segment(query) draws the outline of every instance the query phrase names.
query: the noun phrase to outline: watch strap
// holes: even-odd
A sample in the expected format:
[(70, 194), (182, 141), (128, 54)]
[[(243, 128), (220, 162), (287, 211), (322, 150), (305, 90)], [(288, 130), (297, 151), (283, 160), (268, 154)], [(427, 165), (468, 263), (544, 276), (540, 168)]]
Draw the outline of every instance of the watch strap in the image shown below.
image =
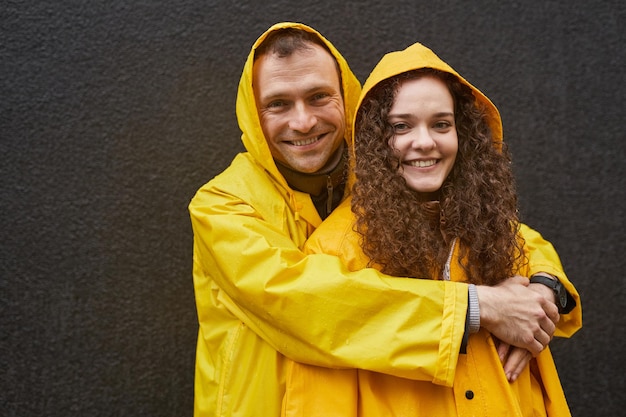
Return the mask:
[(560, 283), (557, 279), (548, 277), (543, 275), (533, 275), (530, 279), (530, 283), (539, 283), (544, 285), (550, 288), (554, 291), (556, 292), (558, 290), (558, 286)]
[[(550, 278), (546, 276), (542, 275), (533, 275), (530, 279), (530, 283), (539, 283), (544, 285), (548, 287), (554, 291), (556, 299), (556, 303), (560, 314), (567, 314), (576, 306), (576, 302), (572, 295), (567, 291), (557, 278)], [(561, 292), (565, 292), (566, 300), (565, 305), (561, 304), (560, 298)]]

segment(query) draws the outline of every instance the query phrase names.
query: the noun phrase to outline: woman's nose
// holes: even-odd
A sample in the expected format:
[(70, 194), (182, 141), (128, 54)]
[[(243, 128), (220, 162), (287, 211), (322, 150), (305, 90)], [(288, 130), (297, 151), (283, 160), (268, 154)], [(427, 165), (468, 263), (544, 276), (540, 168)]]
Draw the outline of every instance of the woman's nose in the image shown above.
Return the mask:
[(424, 127), (414, 129), (414, 130), (410, 136), (411, 143), (410, 144), (411, 148), (416, 149), (429, 150), (435, 147), (435, 142), (432, 136), (430, 130)]
[(411, 133), (405, 136), (408, 143), (407, 144), (411, 149), (428, 151), (434, 148), (436, 144), (428, 129), (424, 128), (415, 128)]

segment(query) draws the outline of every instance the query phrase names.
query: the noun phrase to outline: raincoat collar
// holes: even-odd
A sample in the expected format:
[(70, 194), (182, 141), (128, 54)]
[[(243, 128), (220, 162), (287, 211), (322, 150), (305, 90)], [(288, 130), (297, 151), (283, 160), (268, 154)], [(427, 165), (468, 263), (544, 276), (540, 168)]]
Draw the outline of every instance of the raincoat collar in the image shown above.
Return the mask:
[(268, 145), (262, 130), (255, 101), (252, 82), (253, 78), (253, 67), (255, 51), (267, 36), (273, 31), (284, 28), (298, 28), (316, 34), (327, 46), (337, 61), (341, 75), (346, 125), (345, 134), (346, 144), (350, 143), (351, 133), (356, 105), (360, 91), (360, 83), (349, 67), (347, 62), (332, 44), (318, 32), (312, 28), (301, 23), (283, 22), (272, 26), (256, 40), (246, 60), (239, 85), (236, 106), (237, 118), (242, 134), (241, 138), (244, 146), (254, 159), (268, 171), (286, 189), (291, 190), (284, 177), (279, 171), (273, 159)]

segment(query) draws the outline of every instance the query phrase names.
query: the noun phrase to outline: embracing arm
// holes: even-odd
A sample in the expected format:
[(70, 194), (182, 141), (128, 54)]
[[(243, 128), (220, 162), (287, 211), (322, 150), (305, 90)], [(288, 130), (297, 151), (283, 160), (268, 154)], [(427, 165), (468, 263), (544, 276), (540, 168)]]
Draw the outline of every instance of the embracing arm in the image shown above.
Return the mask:
[[(197, 300), (218, 299), (222, 306), (282, 354), (295, 361), (329, 367), (360, 368), (414, 379), (429, 380), (439, 384), (451, 385), (463, 333), (467, 303), (467, 284), (436, 281), (390, 278), (372, 269), (349, 272), (337, 257), (324, 254), (305, 255), (294, 241), (295, 228), (287, 225), (291, 214), (285, 217), (281, 207), (274, 205), (274, 213), (260, 212), (247, 202), (216, 189), (205, 188), (198, 193), (189, 206), (194, 234), (194, 284)], [(201, 326), (212, 321), (199, 302), (198, 313)]]

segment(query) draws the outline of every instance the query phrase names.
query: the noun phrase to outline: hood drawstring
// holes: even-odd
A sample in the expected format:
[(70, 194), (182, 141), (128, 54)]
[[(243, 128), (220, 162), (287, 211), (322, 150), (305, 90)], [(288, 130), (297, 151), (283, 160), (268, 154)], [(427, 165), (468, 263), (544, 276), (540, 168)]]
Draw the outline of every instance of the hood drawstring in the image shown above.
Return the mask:
[(297, 200), (295, 195), (293, 192), (289, 192), (290, 196), (291, 204), (294, 209), (294, 217), (296, 222), (300, 222), (300, 208), (298, 204), (297, 205)]

